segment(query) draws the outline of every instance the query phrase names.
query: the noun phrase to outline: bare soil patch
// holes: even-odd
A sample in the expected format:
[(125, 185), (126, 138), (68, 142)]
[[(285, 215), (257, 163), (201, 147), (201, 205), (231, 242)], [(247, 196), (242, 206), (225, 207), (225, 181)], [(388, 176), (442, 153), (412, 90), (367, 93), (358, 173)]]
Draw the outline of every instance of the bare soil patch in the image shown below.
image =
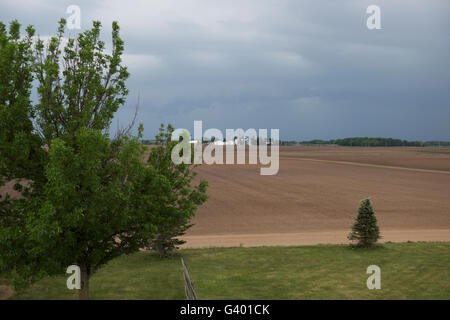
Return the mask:
[[(414, 241), (436, 240), (449, 241), (450, 217), (450, 148), (402, 148), (312, 147), (280, 147), (280, 172), (273, 176), (260, 176), (259, 165), (201, 165), (196, 169), (200, 177), (209, 180), (209, 201), (201, 207), (193, 221), (196, 225), (187, 232), (186, 239), (201, 246), (228, 244), (230, 239), (237, 245), (241, 243), (260, 243), (264, 245), (288, 243), (303, 244), (324, 243), (339, 243), (344, 241), (355, 216), (360, 199), (371, 196), (382, 233), (393, 239), (404, 239)], [(11, 193), (16, 196), (12, 181), (0, 189), (0, 194)]]
[(341, 147), (293, 146), (291, 147), (281, 147), (282, 154), (286, 157), (293, 157), (352, 162), (389, 166), (423, 169), (450, 171), (450, 147)]
[(14, 290), (10, 287), (6, 285), (0, 285), (0, 300), (6, 300), (10, 298), (14, 294)]
[(324, 232), (339, 232), (345, 238), (355, 217), (360, 199), (371, 197), (382, 232), (408, 232), (407, 240), (422, 241), (431, 237), (423, 236), (425, 231), (441, 230), (442, 240), (448, 241), (448, 232), (450, 225), (450, 148), (364, 148), (324, 147), (281, 147), (280, 152), (280, 170), (276, 176), (260, 176), (258, 165), (202, 165), (197, 170), (201, 178), (207, 179), (210, 183), (209, 194), (211, 199), (200, 208), (194, 220), (195, 226), (188, 231), (187, 239), (198, 236), (232, 236), (259, 235), (271, 238), (266, 234), (292, 234), (316, 232), (325, 239), (316, 243), (327, 243)]
[[(342, 230), (338, 231), (324, 231), (296, 233), (278, 233), (256, 234), (241, 234), (219, 235), (189, 236), (183, 238), (187, 241), (182, 248), (197, 248), (220, 247), (235, 247), (240, 246), (245, 247), (268, 246), (294, 246), (324, 244), (345, 244), (349, 243), (347, 238), (348, 230)], [(436, 242), (443, 241), (450, 242), (450, 229), (432, 229), (428, 230), (390, 230), (382, 232), (382, 239), (378, 242), (382, 243), (389, 242), (428, 241)]]

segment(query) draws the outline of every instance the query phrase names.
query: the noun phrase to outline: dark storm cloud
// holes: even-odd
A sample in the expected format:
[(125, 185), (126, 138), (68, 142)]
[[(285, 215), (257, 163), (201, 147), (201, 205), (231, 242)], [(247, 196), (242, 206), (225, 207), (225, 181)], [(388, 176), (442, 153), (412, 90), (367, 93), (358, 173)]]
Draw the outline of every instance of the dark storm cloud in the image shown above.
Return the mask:
[[(388, 136), (411, 139), (450, 139), (450, 47), (448, 14), (449, 1), (364, 1), (359, 0), (325, 1), (255, 1), (90, 1), (18, 1), (1, 3), (0, 20), (7, 21), (16, 18), (25, 24), (34, 24), (42, 36), (53, 34), (59, 17), (68, 15), (64, 12), (69, 4), (79, 4), (82, 14), (82, 28), (88, 28), (93, 19), (102, 20), (107, 40), (112, 20), (119, 20), (126, 46), (124, 59), (132, 75), (129, 80), (130, 94), (127, 106), (117, 113), (122, 124), (130, 119), (139, 91), (141, 98), (139, 120), (145, 124), (147, 137), (153, 136), (160, 122), (170, 122), (177, 127), (192, 128), (194, 120), (204, 120), (204, 128), (279, 128), (282, 139), (332, 138), (350, 136)], [(381, 30), (368, 30), (366, 26), (366, 7), (375, 3), (381, 7)]]

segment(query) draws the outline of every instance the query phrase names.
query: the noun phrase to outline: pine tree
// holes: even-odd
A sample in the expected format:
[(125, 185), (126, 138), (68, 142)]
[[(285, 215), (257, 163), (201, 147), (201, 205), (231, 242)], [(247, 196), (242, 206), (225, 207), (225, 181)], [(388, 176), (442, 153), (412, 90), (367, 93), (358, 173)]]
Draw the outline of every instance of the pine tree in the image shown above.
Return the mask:
[(348, 240), (354, 240), (358, 241), (357, 244), (358, 247), (363, 247), (368, 248), (373, 246), (377, 240), (381, 238), (374, 211), (369, 197), (360, 201), (360, 205), (358, 210), (358, 214), (352, 227), (352, 231), (348, 236)]

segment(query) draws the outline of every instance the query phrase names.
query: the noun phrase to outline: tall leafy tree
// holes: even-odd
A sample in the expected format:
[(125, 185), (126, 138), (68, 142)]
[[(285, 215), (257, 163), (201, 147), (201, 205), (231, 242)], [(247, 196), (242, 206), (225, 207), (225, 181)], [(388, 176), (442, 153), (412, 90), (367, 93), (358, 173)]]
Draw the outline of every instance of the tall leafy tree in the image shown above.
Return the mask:
[[(112, 52), (107, 54), (104, 42), (100, 40), (100, 22), (94, 22), (92, 28), (78, 35), (77, 39), (64, 39), (65, 20), (61, 19), (57, 34), (47, 44), (38, 39), (32, 48), (33, 29), (28, 27), (24, 40), (19, 35), (20, 26), (14, 21), (8, 35), (3, 24), (0, 30), (0, 73), (9, 77), (1, 83), (1, 108), (0, 177), (10, 180), (23, 179), (17, 186), (22, 195), (19, 199), (4, 198), (0, 203), (0, 270), (13, 270), (23, 279), (31, 281), (44, 275), (60, 273), (73, 263), (81, 268), (81, 282), (80, 299), (89, 298), (89, 279), (103, 265), (117, 256), (134, 252), (147, 245), (149, 240), (158, 230), (158, 222), (154, 210), (171, 197), (167, 176), (162, 167), (152, 166), (143, 162), (144, 146), (139, 142), (143, 129), (140, 125), (138, 136), (129, 136), (125, 131), (111, 140), (108, 133), (113, 115), (124, 102), (128, 92), (125, 82), (129, 75), (127, 69), (122, 64), (123, 42), (119, 35), (119, 26), (115, 21), (112, 26)], [(33, 107), (29, 99), (33, 73), (38, 81), (38, 103)], [(159, 162), (160, 166), (170, 164)], [(188, 200), (195, 202), (194, 196)]]

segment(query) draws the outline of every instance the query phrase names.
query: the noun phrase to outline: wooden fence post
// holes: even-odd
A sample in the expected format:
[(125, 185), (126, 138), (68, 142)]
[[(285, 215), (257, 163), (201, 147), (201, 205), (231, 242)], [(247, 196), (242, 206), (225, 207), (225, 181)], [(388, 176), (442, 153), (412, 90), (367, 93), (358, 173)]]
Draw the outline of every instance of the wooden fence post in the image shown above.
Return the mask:
[(186, 266), (182, 257), (181, 260), (183, 268), (184, 279), (185, 285), (185, 289), (186, 299), (189, 300), (197, 300), (197, 296), (196, 296), (194, 283), (190, 280), (190, 277)]

